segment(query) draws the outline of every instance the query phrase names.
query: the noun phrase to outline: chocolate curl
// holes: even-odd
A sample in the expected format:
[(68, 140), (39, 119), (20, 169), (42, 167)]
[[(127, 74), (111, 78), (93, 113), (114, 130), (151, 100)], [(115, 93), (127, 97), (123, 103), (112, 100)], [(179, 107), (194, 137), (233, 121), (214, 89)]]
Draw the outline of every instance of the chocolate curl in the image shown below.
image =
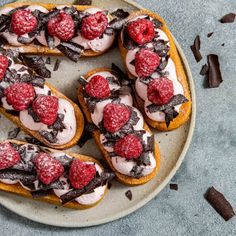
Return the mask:
[(201, 36), (197, 35), (194, 41), (194, 44), (191, 46), (190, 47), (192, 51), (196, 61), (199, 62), (202, 58), (200, 51), (200, 43), (201, 45), (200, 37)]

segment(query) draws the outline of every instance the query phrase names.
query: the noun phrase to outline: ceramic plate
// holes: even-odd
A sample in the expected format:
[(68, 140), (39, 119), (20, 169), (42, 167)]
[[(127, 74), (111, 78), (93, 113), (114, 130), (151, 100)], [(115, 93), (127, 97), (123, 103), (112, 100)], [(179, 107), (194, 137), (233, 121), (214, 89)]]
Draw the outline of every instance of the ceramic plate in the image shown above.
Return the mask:
[[(125, 196), (125, 192), (130, 188), (113, 181), (111, 189), (99, 205), (88, 210), (81, 211), (68, 209), (61, 207), (56, 207), (46, 203), (30, 200), (4, 192), (0, 192), (0, 201), (3, 206), (18, 214), (34, 221), (50, 225), (69, 227), (82, 227), (96, 225), (112, 221), (127, 215), (136, 210), (144, 205), (159, 193), (166, 185), (174, 175), (182, 162), (189, 146), (194, 129), (195, 122), (196, 106), (194, 87), (193, 79), (186, 59), (178, 43), (175, 41), (178, 50), (183, 62), (188, 77), (193, 103), (192, 115), (190, 120), (182, 127), (174, 131), (166, 133), (164, 132), (155, 132), (155, 138), (159, 144), (162, 156), (161, 164), (161, 168), (156, 177), (148, 183), (142, 186), (132, 187), (133, 200), (129, 201)], [(112, 61), (122, 67), (121, 59), (117, 48), (113, 48), (107, 53), (99, 57), (93, 58), (83, 58), (77, 63), (73, 63), (64, 57), (58, 71), (52, 73), (52, 78), (48, 81), (56, 86), (60, 91), (76, 102), (76, 88), (78, 84), (77, 80), (79, 76), (84, 74), (90, 70), (99, 67), (109, 67)], [(111, 10), (117, 8), (122, 8), (126, 10), (136, 10), (142, 7), (131, 1), (115, 0), (93, 0), (93, 5)], [(81, 153), (91, 155), (97, 158), (102, 158), (93, 140), (91, 140), (81, 149), (77, 146), (72, 148), (72, 150)], [(6, 139), (8, 131), (14, 128), (13, 124), (2, 116), (0, 123), (0, 139)], [(41, 0), (41, 2), (60, 3), (68, 3), (68, 1), (53, 1)], [(51, 65), (52, 70), (56, 57), (53, 57)], [(23, 132), (18, 138), (24, 137)]]

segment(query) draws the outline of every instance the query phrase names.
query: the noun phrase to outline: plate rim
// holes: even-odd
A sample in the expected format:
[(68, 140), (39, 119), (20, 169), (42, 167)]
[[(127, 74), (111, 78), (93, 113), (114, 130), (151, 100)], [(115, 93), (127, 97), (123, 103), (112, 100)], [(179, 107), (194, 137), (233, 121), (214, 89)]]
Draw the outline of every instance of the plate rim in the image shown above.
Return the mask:
[[(192, 109), (191, 113), (189, 129), (188, 133), (187, 138), (177, 161), (175, 165), (167, 176), (156, 189), (135, 205), (122, 212), (116, 214), (99, 220), (93, 220), (92, 222), (88, 222), (81, 224), (71, 224), (65, 223), (59, 224), (51, 222), (45, 221), (47, 220), (37, 218), (37, 215), (32, 216), (28, 216), (26, 212), (17, 211), (16, 208), (7, 205), (3, 203), (0, 203), (3, 206), (7, 209), (15, 213), (20, 216), (24, 217), (38, 223), (53, 226), (71, 228), (79, 228), (92, 226), (104, 224), (119, 219), (128, 215), (141, 208), (150, 201), (161, 192), (171, 179), (176, 173), (183, 161), (189, 148), (193, 135), (195, 127), (196, 119), (196, 97), (194, 81), (189, 64), (185, 55), (183, 51), (178, 42), (172, 34), (175, 44), (179, 54), (181, 58), (186, 72), (188, 77), (188, 81), (190, 89), (192, 101)], [(121, 0), (140, 9), (145, 9), (144, 7), (137, 3), (132, 0)]]

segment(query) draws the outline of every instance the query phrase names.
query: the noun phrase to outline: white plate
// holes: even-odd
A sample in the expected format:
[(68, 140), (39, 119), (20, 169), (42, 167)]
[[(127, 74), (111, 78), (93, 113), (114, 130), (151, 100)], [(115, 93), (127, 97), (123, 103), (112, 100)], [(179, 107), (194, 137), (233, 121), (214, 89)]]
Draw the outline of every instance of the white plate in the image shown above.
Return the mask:
[[(155, 137), (159, 144), (162, 156), (161, 164), (161, 168), (157, 176), (151, 181), (143, 186), (133, 187), (127, 187), (113, 181), (111, 189), (99, 205), (88, 210), (81, 211), (68, 209), (61, 207), (56, 207), (46, 203), (30, 200), (4, 192), (0, 192), (0, 201), (3, 206), (18, 214), (34, 221), (50, 225), (69, 227), (82, 227), (96, 225), (112, 221), (127, 215), (143, 206), (161, 191), (175, 174), (183, 160), (190, 144), (194, 129), (195, 124), (196, 104), (193, 79), (186, 59), (179, 45), (175, 40), (176, 45), (183, 62), (188, 77), (192, 98), (193, 105), (191, 119), (182, 127), (174, 131), (166, 133), (155, 132)], [(112, 61), (122, 67), (121, 59), (117, 48), (114, 48), (107, 53), (99, 57), (93, 58), (83, 58), (76, 64), (64, 58), (57, 72), (52, 72), (52, 77), (49, 81), (57, 87), (62, 92), (71, 99), (76, 100), (76, 88), (78, 84), (77, 78), (92, 69), (105, 66), (109, 67)], [(122, 8), (128, 10), (136, 10), (141, 7), (129, 0), (93, 0), (94, 4), (105, 9), (109, 9)], [(101, 156), (92, 139), (81, 149), (76, 146), (71, 150), (101, 158)], [(0, 139), (7, 139), (7, 132), (15, 127), (12, 123), (3, 117), (0, 119)], [(129, 189), (132, 189), (133, 196), (133, 200), (129, 201), (125, 196), (125, 192)], [(49, 69), (52, 69), (56, 58), (52, 58), (52, 63)], [(62, 3), (62, 1), (49, 1), (52, 2)], [(41, 0), (41, 2), (47, 2), (47, 0)], [(22, 133), (19, 137), (24, 137)]]

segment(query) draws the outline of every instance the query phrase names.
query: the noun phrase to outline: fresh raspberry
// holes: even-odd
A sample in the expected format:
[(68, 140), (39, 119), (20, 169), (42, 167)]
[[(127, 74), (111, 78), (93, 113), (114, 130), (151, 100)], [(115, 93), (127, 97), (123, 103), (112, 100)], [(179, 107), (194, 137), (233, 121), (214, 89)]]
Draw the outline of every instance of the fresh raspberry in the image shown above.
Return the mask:
[(133, 134), (129, 134), (122, 138), (117, 141), (114, 146), (114, 151), (118, 156), (123, 157), (129, 159), (137, 159), (141, 154), (143, 150), (142, 144), (140, 140), (137, 136)]
[(33, 31), (37, 28), (38, 23), (37, 19), (32, 13), (30, 10), (18, 10), (12, 14), (11, 23), (11, 29), (15, 34), (20, 35), (21, 35), (32, 32)]
[(0, 144), (0, 170), (8, 168), (13, 166), (18, 162), (20, 161), (20, 156), (16, 149), (9, 143), (4, 143)]
[(54, 96), (40, 95), (33, 101), (32, 106), (33, 110), (42, 123), (46, 124), (47, 125), (51, 125), (55, 122), (57, 118), (58, 106), (58, 98)]
[(85, 90), (87, 94), (91, 97), (101, 99), (109, 97), (111, 93), (109, 88), (109, 84), (107, 80), (103, 76), (97, 75), (96, 75), (92, 77), (87, 85), (85, 86)]
[(1, 81), (5, 74), (6, 70), (8, 67), (9, 63), (8, 58), (2, 55), (0, 55), (0, 81)]
[(152, 41), (155, 35), (154, 25), (153, 22), (147, 19), (137, 19), (137, 20), (130, 22), (127, 26), (127, 30), (128, 34), (132, 40), (139, 44), (144, 44), (149, 42)]
[(92, 40), (96, 38), (101, 36), (107, 27), (108, 25), (108, 20), (104, 12), (97, 12), (97, 13), (90, 15), (82, 20), (81, 33), (83, 37), (87, 39)]
[(94, 165), (93, 164), (89, 164), (82, 162), (78, 159), (74, 159), (70, 167), (69, 174), (69, 179), (72, 186), (76, 189), (80, 189), (87, 185), (96, 175), (96, 169)]
[(110, 103), (105, 106), (103, 111), (104, 123), (104, 127), (105, 127), (107, 131), (112, 133), (116, 132), (127, 123), (130, 118), (131, 113), (129, 109), (123, 104), (118, 104)]
[(147, 96), (150, 102), (151, 101), (153, 103), (157, 105), (162, 105), (168, 103), (173, 96), (174, 94), (173, 82), (170, 80), (164, 77), (163, 78), (159, 78), (155, 79), (148, 83), (147, 92)]
[(69, 40), (73, 37), (75, 29), (75, 25), (73, 20), (72, 17), (64, 12), (60, 12), (54, 17), (49, 20), (47, 25), (49, 34), (52, 36), (55, 36), (64, 41), (68, 41)]
[(58, 179), (64, 172), (64, 168), (60, 161), (59, 161), (55, 159), (47, 153), (43, 153), (41, 152), (35, 157), (34, 162), (36, 169), (37, 174), (39, 179), (45, 184), (48, 185)]
[(142, 77), (146, 77), (151, 75), (156, 69), (159, 66), (160, 62), (160, 57), (154, 52), (148, 49), (140, 49), (135, 55), (135, 69), (138, 76)]
[(11, 85), (4, 90), (4, 95), (6, 96), (6, 100), (9, 105), (13, 105), (11, 106), (17, 111), (21, 111), (27, 109), (29, 106), (33, 101), (35, 97), (35, 92), (34, 87), (30, 84), (22, 82), (23, 83), (16, 83)]

